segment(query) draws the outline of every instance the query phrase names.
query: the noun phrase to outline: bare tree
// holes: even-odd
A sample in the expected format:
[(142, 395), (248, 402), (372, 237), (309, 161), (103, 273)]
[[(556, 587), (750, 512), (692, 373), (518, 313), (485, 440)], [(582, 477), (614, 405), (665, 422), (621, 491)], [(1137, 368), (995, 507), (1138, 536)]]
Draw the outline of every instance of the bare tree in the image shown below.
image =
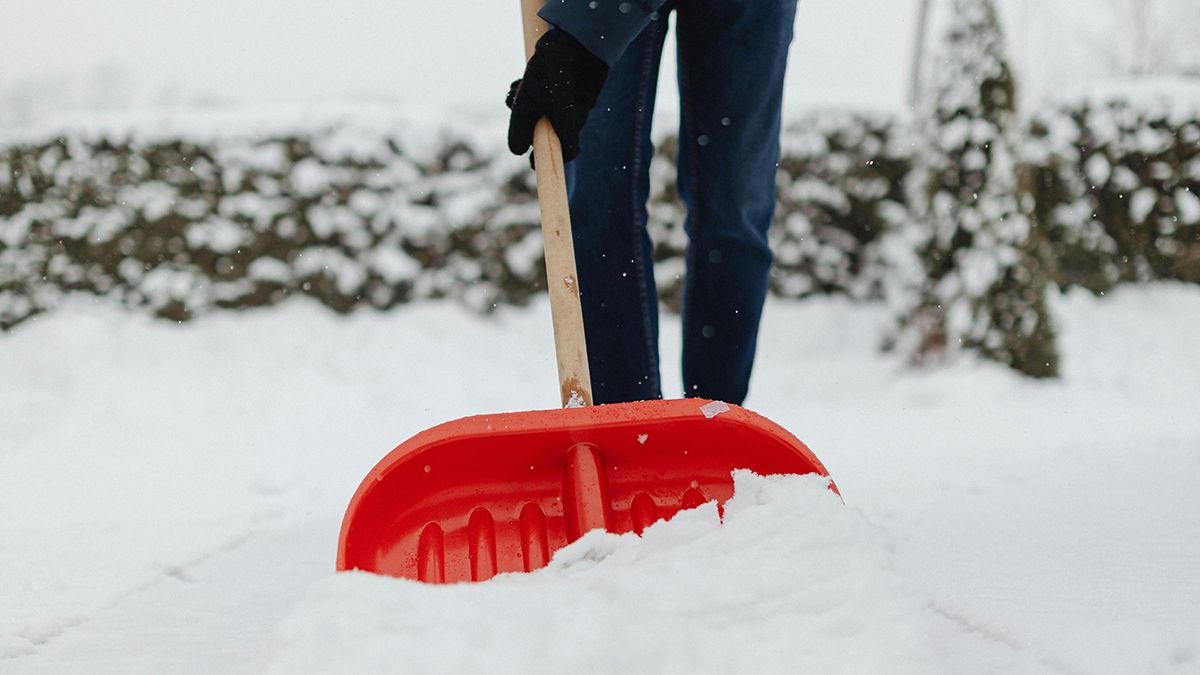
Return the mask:
[(1162, 75), (1200, 75), (1200, 0), (1109, 0), (1108, 7), (1116, 29), (1113, 33), (1117, 40), (1107, 39), (1096, 47), (1107, 57), (1116, 73), (1135, 76)]
[(921, 97), (921, 88), (922, 70), (924, 66), (925, 50), (929, 28), (930, 18), (931, 0), (918, 0), (917, 15), (914, 40), (913, 55), (911, 64), (908, 96), (910, 106), (915, 110)]
[(1132, 75), (1145, 75), (1157, 72), (1161, 69), (1165, 61), (1164, 42), (1155, 38), (1157, 33), (1154, 20), (1156, 0), (1124, 0), (1126, 18), (1129, 22), (1131, 33), (1131, 50), (1129, 68)]

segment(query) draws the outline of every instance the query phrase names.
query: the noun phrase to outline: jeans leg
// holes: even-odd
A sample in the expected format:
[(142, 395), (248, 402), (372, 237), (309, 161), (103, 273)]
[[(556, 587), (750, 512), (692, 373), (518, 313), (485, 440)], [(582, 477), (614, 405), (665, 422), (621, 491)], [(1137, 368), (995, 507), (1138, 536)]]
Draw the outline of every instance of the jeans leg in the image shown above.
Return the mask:
[(690, 0), (677, 6), (679, 81), (681, 96), (681, 121), (678, 163), (680, 195), (687, 209), (685, 228), (689, 238), (683, 300), (683, 370), (685, 395), (741, 403), (746, 397), (772, 259), (766, 236), (774, 214), (783, 82), (795, 16), (796, 0)]
[(609, 403), (661, 398), (658, 353), (658, 311), (651, 243), (646, 227), (650, 161), (653, 153), (650, 132), (661, 54), (666, 32), (668, 10), (665, 6), (614, 66), (581, 133), (581, 155), (567, 166), (571, 217), (594, 402)]

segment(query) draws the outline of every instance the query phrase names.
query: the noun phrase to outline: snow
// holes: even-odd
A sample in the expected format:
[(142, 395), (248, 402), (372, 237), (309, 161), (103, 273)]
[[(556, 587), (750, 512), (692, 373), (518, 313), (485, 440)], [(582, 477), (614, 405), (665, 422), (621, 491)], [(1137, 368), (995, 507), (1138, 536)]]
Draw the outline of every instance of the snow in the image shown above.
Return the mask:
[[(808, 479), (760, 479), (743, 474), (721, 527), (708, 506), (654, 528), (646, 539), (591, 534), (536, 575), (505, 577), (478, 586), (436, 587), (331, 571), (340, 517), (357, 483), (387, 449), (424, 427), (472, 413), (555, 407), (557, 392), (548, 303), (477, 316), (453, 303), (420, 303), (389, 312), (338, 316), (300, 297), (261, 312), (215, 313), (181, 326), (80, 296), (5, 336), (0, 357), (0, 673), (462, 672), (466, 670), (692, 672), (1193, 673), (1200, 671), (1200, 491), (1200, 420), (1194, 410), (1200, 375), (1200, 287), (1158, 284), (1123, 288), (1102, 298), (1078, 291), (1050, 298), (1062, 342), (1062, 381), (1030, 381), (998, 365), (961, 359), (934, 370), (913, 371), (877, 350), (887, 308), (824, 298), (801, 302), (769, 301), (749, 406), (782, 424), (809, 444), (832, 472), (846, 503)], [(663, 324), (664, 380), (677, 383), (678, 318)]]
[(1191, 225), (1200, 224), (1200, 196), (1198, 196), (1190, 190), (1185, 188), (1178, 188), (1175, 193), (1175, 197), (1176, 207), (1179, 214), (1179, 219), (1181, 223)]
[[(1084, 84), (1077, 83), (1058, 92), (1052, 99), (1064, 103), (1089, 103), (1096, 107), (1101, 107), (1111, 100), (1136, 101), (1140, 108), (1156, 111), (1169, 119), (1190, 119), (1200, 111), (1200, 83), (1194, 77), (1182, 76), (1143, 76), (1139, 77), (1112, 77), (1088, 81)], [(1143, 139), (1147, 152), (1154, 152), (1156, 147), (1160, 147), (1163, 141), (1148, 131), (1148, 137)]]
[(327, 247), (309, 248), (297, 256), (294, 265), (295, 272), (302, 277), (317, 276), (324, 273), (332, 277), (339, 291), (345, 295), (353, 294), (365, 284), (367, 277), (363, 268), (336, 248)]
[(700, 410), (707, 419), (711, 419), (722, 413), (730, 411), (729, 405), (721, 401), (712, 401), (701, 406)]
[(189, 246), (196, 247), (207, 247), (216, 252), (231, 253), (249, 241), (249, 237), (246, 231), (239, 225), (229, 221), (214, 218), (186, 225), (185, 233)]
[(1142, 188), (1133, 192), (1129, 201), (1129, 208), (1131, 216), (1136, 223), (1144, 223), (1157, 204), (1159, 199), (1159, 194), (1154, 190), (1150, 188)]
[(387, 283), (394, 284), (417, 275), (420, 271), (420, 264), (397, 247), (376, 247), (369, 256), (373, 267)]
[[(882, 536), (856, 511), (844, 508), (825, 480), (812, 477), (759, 477), (744, 472), (736, 477), (737, 496), (726, 505), (723, 526), (714, 503), (682, 514), (671, 522), (649, 527), (642, 538), (595, 531), (556, 555), (549, 568), (532, 575), (508, 575), (486, 586), (460, 585), (436, 590), (436, 603), (420, 583), (382, 580), (367, 574), (343, 575), (319, 583), (281, 630), (287, 646), (271, 673), (386, 671), (404, 653), (404, 668), (423, 673), (504, 672), (614, 672), (681, 673), (704, 672), (859, 672), (926, 673), (935, 668), (936, 658), (925, 637), (927, 616), (919, 600), (892, 569)], [(462, 630), (464, 616), (486, 631)]]
[(572, 390), (564, 406), (566, 408), (575, 408), (586, 407), (587, 403), (583, 396), (578, 391)]

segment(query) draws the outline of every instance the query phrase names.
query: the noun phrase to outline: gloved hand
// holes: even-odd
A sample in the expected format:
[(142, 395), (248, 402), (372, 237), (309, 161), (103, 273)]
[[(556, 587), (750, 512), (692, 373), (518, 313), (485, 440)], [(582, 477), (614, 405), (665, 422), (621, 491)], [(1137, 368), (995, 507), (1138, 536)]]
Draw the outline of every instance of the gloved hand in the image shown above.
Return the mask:
[(534, 53), (527, 65), (523, 78), (513, 82), (505, 103), (512, 110), (508, 134), (508, 145), (513, 154), (522, 155), (532, 146), (534, 127), (542, 117), (548, 118), (561, 142), (564, 162), (573, 160), (580, 152), (579, 133), (603, 86), (609, 69), (606, 63), (594, 55), (573, 37), (560, 29), (551, 29), (537, 41)]

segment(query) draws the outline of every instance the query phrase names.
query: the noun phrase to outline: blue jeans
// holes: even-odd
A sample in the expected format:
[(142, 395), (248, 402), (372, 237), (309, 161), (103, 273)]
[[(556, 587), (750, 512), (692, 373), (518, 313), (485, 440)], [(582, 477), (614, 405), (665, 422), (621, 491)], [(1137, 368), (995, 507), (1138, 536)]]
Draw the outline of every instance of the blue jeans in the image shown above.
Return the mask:
[(659, 64), (671, 10), (676, 12), (681, 119), (679, 132), (678, 191), (688, 213), (684, 225), (689, 240), (683, 289), (683, 374), (685, 395), (741, 403), (746, 396), (772, 259), (766, 236), (774, 213), (783, 81), (797, 0), (670, 0), (615, 64), (581, 135), (582, 154), (566, 168), (594, 401), (604, 403), (661, 398), (658, 345), (658, 312), (651, 243), (646, 227), (650, 161), (653, 153), (650, 135)]

